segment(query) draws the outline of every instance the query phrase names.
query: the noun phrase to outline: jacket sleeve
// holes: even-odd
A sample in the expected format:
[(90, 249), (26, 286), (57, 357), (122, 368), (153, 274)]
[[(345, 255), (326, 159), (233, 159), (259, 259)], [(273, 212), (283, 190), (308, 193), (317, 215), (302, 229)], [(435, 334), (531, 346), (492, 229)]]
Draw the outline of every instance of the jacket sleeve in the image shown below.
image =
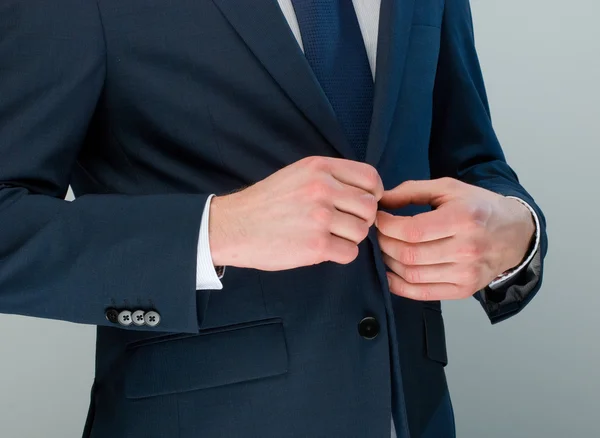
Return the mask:
[(546, 222), (543, 213), (532, 197), (520, 184), (517, 176), (507, 163), (493, 128), (482, 74), (475, 47), (473, 25), (469, 0), (446, 0), (441, 34), (440, 51), (434, 91), (432, 133), (430, 145), (430, 169), (432, 178), (452, 177), (506, 196), (518, 197), (530, 205), (538, 215), (541, 235), (540, 246), (531, 263), (506, 285), (493, 290), (488, 287), (475, 295), (486, 312), (492, 323), (497, 323), (517, 313), (529, 303), (541, 286), (544, 260), (547, 250)]
[(5, 0), (0, 3), (0, 312), (97, 325), (121, 326), (114, 321), (115, 310), (138, 310), (159, 312), (160, 325), (132, 326), (127, 329), (193, 333), (198, 331), (195, 282), (198, 238), (202, 213), (208, 195), (152, 195), (146, 196), (86, 195), (70, 203), (64, 200), (73, 168), (104, 85), (106, 56), (102, 28), (95, 1), (67, 0)]

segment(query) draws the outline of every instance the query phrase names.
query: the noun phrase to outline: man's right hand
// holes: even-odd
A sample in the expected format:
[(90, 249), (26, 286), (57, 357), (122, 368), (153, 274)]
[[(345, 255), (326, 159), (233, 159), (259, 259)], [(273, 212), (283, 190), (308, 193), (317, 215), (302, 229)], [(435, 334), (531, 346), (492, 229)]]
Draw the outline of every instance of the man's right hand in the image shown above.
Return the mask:
[(382, 182), (375, 168), (365, 163), (342, 159), (316, 156), (305, 158), (282, 169), (244, 190), (212, 199), (209, 220), (209, 230), (211, 253), (215, 266), (231, 266), (251, 268), (269, 271), (278, 271), (330, 261), (345, 264), (352, 262), (358, 255), (358, 244), (365, 239), (376, 216), (378, 202), (382, 196), (384, 190)]

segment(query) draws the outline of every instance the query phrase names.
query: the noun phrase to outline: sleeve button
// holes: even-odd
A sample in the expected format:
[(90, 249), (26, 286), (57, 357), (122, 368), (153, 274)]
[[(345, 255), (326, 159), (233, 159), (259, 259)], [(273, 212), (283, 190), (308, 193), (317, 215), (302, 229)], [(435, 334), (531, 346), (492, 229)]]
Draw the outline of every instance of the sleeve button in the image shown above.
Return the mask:
[(118, 323), (122, 326), (128, 326), (132, 324), (132, 315), (131, 311), (125, 310), (124, 310), (119, 313), (118, 318)]
[(158, 312), (154, 311), (149, 311), (144, 315), (145, 324), (150, 327), (155, 327), (159, 325), (161, 320), (160, 314)]
[(137, 326), (144, 326), (145, 324), (145, 312), (141, 310), (138, 310), (132, 313), (132, 320), (134, 325)]

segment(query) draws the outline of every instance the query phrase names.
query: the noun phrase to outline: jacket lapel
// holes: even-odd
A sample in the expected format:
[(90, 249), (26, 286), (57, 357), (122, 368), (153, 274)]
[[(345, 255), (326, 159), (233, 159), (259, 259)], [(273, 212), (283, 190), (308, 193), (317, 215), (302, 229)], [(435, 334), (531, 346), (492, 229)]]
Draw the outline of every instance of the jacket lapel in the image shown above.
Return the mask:
[(213, 0), (214, 2), (247, 45), (288, 96), (331, 144), (345, 158), (356, 160), (356, 153), (347, 140), (329, 102), (312, 71), (283, 14), (275, 0), (256, 0), (244, 2), (237, 0)]
[(366, 162), (374, 166), (379, 162), (387, 141), (397, 102), (405, 64), (411, 30), (414, 5), (416, 0), (382, 0), (381, 7), (377, 51), (373, 114), (366, 155)]

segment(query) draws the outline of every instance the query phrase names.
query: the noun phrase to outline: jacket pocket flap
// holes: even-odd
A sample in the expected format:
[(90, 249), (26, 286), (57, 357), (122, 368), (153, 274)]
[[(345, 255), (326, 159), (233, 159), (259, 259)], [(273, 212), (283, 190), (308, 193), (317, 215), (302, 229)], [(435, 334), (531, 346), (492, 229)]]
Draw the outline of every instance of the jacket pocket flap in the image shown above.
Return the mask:
[(426, 353), (429, 359), (442, 363), (444, 366), (447, 365), (448, 361), (446, 346), (444, 323), (441, 311), (428, 307), (424, 307), (423, 311), (425, 331), (425, 343)]
[(283, 374), (287, 372), (288, 366), (287, 351), (282, 320), (274, 319), (209, 330), (196, 335), (167, 339), (157, 342), (130, 347), (125, 383), (125, 397), (135, 399), (203, 389)]

